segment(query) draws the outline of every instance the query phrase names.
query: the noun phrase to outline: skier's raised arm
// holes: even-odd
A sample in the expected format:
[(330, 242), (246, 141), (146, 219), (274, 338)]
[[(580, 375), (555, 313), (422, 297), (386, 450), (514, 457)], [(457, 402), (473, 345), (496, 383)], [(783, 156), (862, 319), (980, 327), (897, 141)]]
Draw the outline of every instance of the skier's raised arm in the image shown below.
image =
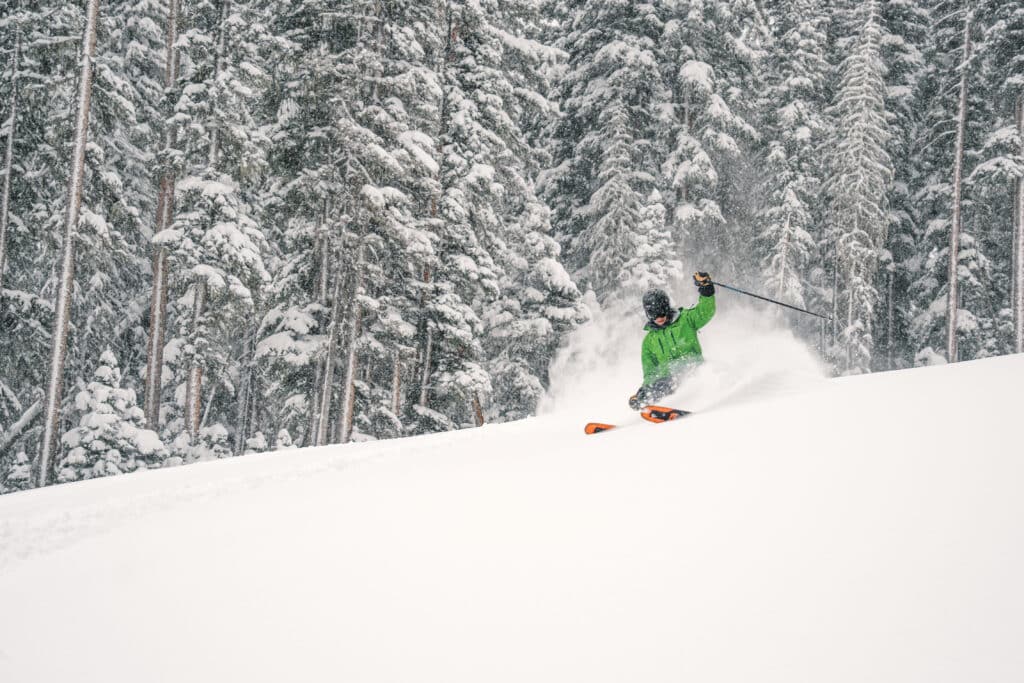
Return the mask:
[(700, 271), (694, 274), (693, 278), (699, 294), (698, 304), (686, 312), (694, 329), (699, 329), (708, 323), (715, 314), (716, 308), (714, 284), (707, 272)]

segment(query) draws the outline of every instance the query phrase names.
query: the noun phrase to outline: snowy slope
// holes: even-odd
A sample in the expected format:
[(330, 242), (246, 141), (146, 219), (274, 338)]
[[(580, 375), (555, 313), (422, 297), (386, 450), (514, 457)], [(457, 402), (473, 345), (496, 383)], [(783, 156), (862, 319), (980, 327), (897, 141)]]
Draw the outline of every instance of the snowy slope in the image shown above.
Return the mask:
[[(789, 373), (758, 366), (752, 375), (717, 371), (713, 354), (693, 396), (679, 398), (704, 412), (677, 422), (584, 436), (578, 416), (563, 410), (517, 423), (404, 440), (275, 453), (64, 486), (0, 497), (0, 681), (177, 681), (516, 682), (795, 681), (1024, 681), (1024, 457), (1018, 448), (1024, 356), (826, 381), (760, 334), (759, 349), (791, 369)], [(577, 405), (592, 417), (619, 419), (622, 396), (603, 406), (577, 360)]]

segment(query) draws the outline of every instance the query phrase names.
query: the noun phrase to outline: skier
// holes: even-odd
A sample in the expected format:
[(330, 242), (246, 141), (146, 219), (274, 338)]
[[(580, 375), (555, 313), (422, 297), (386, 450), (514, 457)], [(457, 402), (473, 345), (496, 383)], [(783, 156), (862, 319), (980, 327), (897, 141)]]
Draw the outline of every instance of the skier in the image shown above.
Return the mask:
[(643, 305), (648, 321), (644, 328), (647, 332), (642, 345), (641, 356), (643, 371), (643, 385), (629, 400), (630, 407), (637, 410), (673, 392), (677, 387), (681, 374), (703, 361), (701, 346), (697, 337), (697, 331), (711, 320), (716, 310), (714, 285), (708, 273), (702, 271), (694, 274), (694, 281), (700, 295), (697, 305), (691, 308), (672, 309), (667, 292), (659, 289), (651, 289), (643, 295)]

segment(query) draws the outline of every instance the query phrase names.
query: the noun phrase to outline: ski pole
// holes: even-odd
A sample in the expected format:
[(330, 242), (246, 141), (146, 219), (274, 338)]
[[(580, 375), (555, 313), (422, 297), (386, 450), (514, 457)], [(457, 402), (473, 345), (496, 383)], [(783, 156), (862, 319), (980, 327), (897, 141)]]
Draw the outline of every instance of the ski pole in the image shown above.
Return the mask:
[(716, 281), (713, 283), (716, 287), (720, 287), (755, 298), (788, 308), (814, 316), (828, 320), (832, 320), (831, 316), (827, 316), (807, 310), (750, 292), (728, 285)]

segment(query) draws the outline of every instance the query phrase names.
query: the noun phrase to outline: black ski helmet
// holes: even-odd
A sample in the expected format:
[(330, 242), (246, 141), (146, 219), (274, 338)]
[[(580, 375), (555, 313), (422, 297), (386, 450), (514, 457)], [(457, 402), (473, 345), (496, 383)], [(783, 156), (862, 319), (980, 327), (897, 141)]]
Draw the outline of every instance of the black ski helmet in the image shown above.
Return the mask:
[(646, 292), (643, 297), (643, 304), (648, 320), (653, 321), (657, 318), (663, 316), (671, 316), (672, 312), (669, 297), (665, 291), (658, 289), (653, 289)]

